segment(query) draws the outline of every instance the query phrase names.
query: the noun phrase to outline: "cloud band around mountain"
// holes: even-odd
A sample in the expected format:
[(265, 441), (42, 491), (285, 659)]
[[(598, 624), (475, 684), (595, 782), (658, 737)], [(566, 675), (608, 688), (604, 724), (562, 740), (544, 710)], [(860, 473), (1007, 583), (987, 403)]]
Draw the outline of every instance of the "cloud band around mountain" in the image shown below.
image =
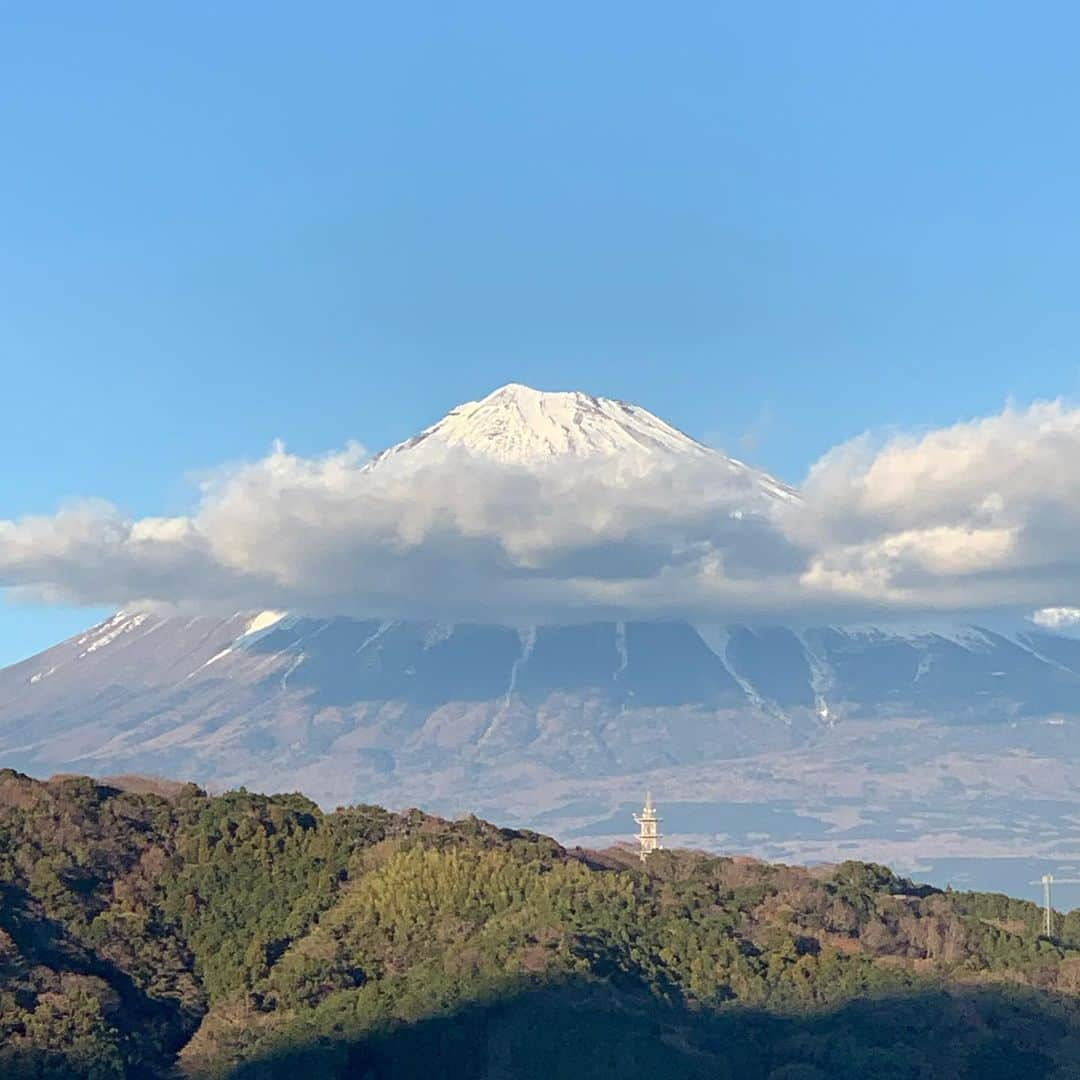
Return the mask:
[(197, 505), (188, 517), (131, 519), (106, 501), (85, 501), (46, 516), (0, 522), (0, 586), (63, 603), (129, 606), (151, 603), (210, 611), (275, 608), (324, 613), (489, 619), (580, 619), (603, 614), (711, 618), (840, 618), (1014, 609), (1070, 611), (1080, 596), (1080, 410), (1056, 400), (912, 436), (859, 437), (832, 450), (812, 467), (797, 499), (778, 499), (721, 456), (632, 462), (607, 457), (523, 467), (456, 450), (436, 468), (365, 467), (368, 457), (356, 444), (314, 460), (290, 454), (279, 445), (257, 462), (222, 470), (202, 485)]

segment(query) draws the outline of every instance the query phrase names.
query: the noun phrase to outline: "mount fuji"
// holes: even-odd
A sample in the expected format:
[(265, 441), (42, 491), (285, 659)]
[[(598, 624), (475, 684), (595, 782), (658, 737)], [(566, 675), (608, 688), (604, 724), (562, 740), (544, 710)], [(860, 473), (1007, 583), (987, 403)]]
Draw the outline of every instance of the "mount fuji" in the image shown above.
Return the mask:
[(579, 392), (543, 392), (518, 384), (508, 384), (481, 400), (459, 405), (433, 426), (375, 456), (369, 469), (402, 463), (409, 467), (444, 464), (453, 452), (462, 451), (506, 464), (536, 468), (557, 459), (583, 460), (616, 457), (632, 464), (661, 456), (724, 461), (733, 471), (744, 473), (777, 497), (794, 498), (795, 492), (763, 472), (755, 470), (700, 443), (639, 406)]
[(767, 474), (704, 445), (637, 405), (578, 392), (541, 392), (519, 384), (509, 384), (479, 401), (460, 405), (431, 427), (375, 456), (366, 468), (373, 472), (405, 472), (426, 468), (447, 468), (463, 458), (541, 473), (547, 468), (595, 464), (616, 464), (628, 480), (657, 464), (673, 466), (688, 462), (705, 463), (723, 470), (741, 487), (747, 510), (774, 500), (797, 501), (796, 491)]
[[(913, 870), (968, 859), (1080, 859), (1080, 761), (1075, 748), (1080, 706), (1080, 640), (1038, 627), (751, 625), (589, 617), (565, 624), (313, 616), (276, 610), (201, 617), (132, 609), (0, 673), (0, 764), (40, 775), (60, 771), (163, 774), (219, 787), (302, 790), (328, 806), (357, 800), (450, 813), (471, 811), (513, 825), (537, 827), (568, 842), (609, 841), (632, 829), (629, 811), (649, 785), (677, 842), (802, 861), (865, 856)], [(374, 457), (364, 468), (374, 476), (454, 469), (463, 456), (526, 472), (601, 464), (615, 467), (628, 485), (652, 462), (707, 462), (733, 477), (749, 515), (799, 503), (797, 490), (697, 442), (640, 407), (580, 393), (543, 393), (515, 384), (458, 407), (433, 426)]]

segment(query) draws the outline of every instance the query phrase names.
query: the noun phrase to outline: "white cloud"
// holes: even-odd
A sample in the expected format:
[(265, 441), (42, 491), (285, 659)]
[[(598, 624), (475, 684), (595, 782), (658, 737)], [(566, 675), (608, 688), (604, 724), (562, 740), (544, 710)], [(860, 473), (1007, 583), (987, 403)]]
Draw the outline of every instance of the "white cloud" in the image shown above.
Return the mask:
[(1080, 595), (1080, 546), (1076, 541), (1080, 515), (1080, 410), (1057, 402), (1045, 402), (914, 436), (898, 436), (876, 447), (866, 435), (828, 453), (811, 470), (803, 489), (807, 510), (791, 527), (814, 552), (803, 580), (808, 587), (841, 589), (898, 605), (931, 609), (1060, 606), (1061, 600)]
[(220, 471), (205, 482), (190, 516), (131, 519), (109, 503), (88, 500), (48, 516), (0, 522), (0, 585), (75, 603), (130, 605), (152, 602), (203, 610), (278, 609), (370, 614), (447, 615), (463, 618), (579, 618), (599, 612), (718, 617), (859, 617), (866, 613), (1036, 608), (1038, 625), (1064, 625), (1080, 592), (1080, 410), (1050, 401), (914, 436), (860, 437), (827, 453), (809, 472), (799, 501), (771, 497), (750, 472), (729, 467), (722, 458), (628, 466), (603, 459), (526, 469), (456, 452), (440, 466), (364, 468), (368, 456), (355, 444), (320, 458), (302, 458), (277, 445), (260, 461)]
[(1080, 624), (1080, 608), (1070, 607), (1049, 607), (1038, 610), (1031, 615), (1031, 621), (1044, 628), (1057, 629), (1073, 626)]

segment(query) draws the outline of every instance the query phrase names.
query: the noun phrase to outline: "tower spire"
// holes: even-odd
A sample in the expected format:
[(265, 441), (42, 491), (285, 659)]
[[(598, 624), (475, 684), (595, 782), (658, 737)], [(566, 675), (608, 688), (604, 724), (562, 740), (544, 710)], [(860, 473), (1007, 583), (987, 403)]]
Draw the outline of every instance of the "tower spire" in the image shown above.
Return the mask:
[(658, 830), (660, 819), (657, 815), (650, 790), (646, 796), (645, 804), (640, 815), (633, 815), (635, 821), (639, 827), (639, 856), (642, 862), (645, 862), (649, 854), (661, 847), (660, 841), (661, 835)]

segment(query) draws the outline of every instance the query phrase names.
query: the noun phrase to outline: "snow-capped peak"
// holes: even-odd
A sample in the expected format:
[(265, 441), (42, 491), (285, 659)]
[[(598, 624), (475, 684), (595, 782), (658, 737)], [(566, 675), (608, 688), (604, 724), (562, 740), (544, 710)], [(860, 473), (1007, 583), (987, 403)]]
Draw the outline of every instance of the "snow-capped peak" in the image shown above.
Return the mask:
[(508, 462), (526, 464), (554, 457), (585, 457), (643, 452), (703, 456), (711, 451), (642, 408), (619, 401), (595, 397), (579, 392), (546, 393), (518, 384), (509, 384), (480, 401), (458, 407), (427, 433), (450, 446), (458, 446)]
[(579, 392), (543, 392), (512, 382), (479, 401), (463, 403), (417, 436), (382, 453), (376, 462), (407, 455), (412, 464), (430, 464), (452, 451), (463, 451), (507, 464), (533, 466), (555, 459), (648, 454), (707, 456), (714, 452), (640, 407)]
[(750, 474), (770, 496), (785, 499), (796, 498), (794, 491), (779, 482), (698, 442), (640, 406), (579, 392), (545, 392), (512, 382), (479, 401), (468, 402), (451, 410), (444, 418), (412, 438), (394, 446), (375, 457), (367, 468), (375, 468), (393, 462), (400, 466), (417, 467), (442, 464), (453, 454), (465, 453), (510, 466), (535, 468), (562, 460), (622, 459), (627, 461), (682, 460), (723, 465), (735, 472)]

